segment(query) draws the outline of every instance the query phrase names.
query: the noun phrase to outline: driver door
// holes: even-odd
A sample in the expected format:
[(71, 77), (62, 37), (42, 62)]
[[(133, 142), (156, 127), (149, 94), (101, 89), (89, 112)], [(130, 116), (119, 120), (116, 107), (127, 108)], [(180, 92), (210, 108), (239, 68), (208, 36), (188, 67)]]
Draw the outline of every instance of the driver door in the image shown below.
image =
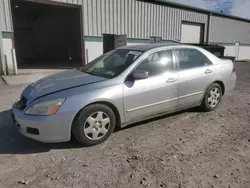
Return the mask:
[(145, 79), (136, 80), (132, 78), (132, 74), (128, 76), (128, 79), (124, 83), (124, 105), (126, 116), (127, 121), (129, 122), (145, 118), (149, 116), (169, 111), (173, 111), (177, 109), (178, 101), (178, 73), (175, 71), (174, 66), (172, 51), (170, 50), (165, 50), (152, 53), (139, 64), (135, 70), (143, 70), (148, 72), (149, 77)]

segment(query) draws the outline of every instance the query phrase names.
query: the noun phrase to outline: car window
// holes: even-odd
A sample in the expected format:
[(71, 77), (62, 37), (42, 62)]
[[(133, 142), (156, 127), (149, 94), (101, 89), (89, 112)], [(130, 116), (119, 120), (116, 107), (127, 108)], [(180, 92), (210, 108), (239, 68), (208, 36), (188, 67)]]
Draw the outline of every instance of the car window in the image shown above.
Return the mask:
[(101, 77), (109, 78), (113, 78), (119, 75), (120, 74), (130, 66), (143, 52), (139, 51), (130, 50), (124, 49), (118, 49), (107, 53), (94, 60), (81, 69), (83, 70), (82, 71), (86, 73)]
[(137, 70), (143, 70), (148, 72), (149, 76), (152, 76), (161, 74), (167, 71), (172, 71), (173, 69), (173, 64), (172, 51), (168, 50), (167, 51), (165, 50), (166, 51), (161, 51), (151, 54), (142, 61), (136, 69)]
[(205, 66), (206, 65), (207, 66), (208, 65), (212, 65), (212, 63), (207, 56), (201, 53), (201, 55)]
[(200, 52), (196, 50), (190, 49), (178, 49), (175, 51), (178, 61), (179, 65), (179, 69), (181, 70), (193, 68), (204, 66), (204, 63)]

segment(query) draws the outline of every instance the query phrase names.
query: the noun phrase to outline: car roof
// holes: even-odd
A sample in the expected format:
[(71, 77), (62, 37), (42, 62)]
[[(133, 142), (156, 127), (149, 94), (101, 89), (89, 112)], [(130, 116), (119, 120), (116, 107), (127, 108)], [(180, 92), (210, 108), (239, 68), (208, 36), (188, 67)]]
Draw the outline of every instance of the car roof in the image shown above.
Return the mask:
[(159, 50), (163, 47), (167, 47), (169, 49), (183, 48), (186, 49), (194, 49), (198, 50), (208, 57), (213, 63), (218, 63), (220, 62), (218, 57), (217, 57), (213, 54), (206, 50), (200, 47), (192, 45), (176, 43), (160, 43), (156, 44), (148, 44), (125, 46), (117, 49), (125, 49), (129, 50), (140, 51), (144, 52), (149, 51), (153, 49), (159, 49)]
[(171, 47), (169, 48), (178, 46), (181, 47), (192, 47), (188, 45), (185, 45), (177, 43), (160, 43), (158, 44), (150, 44), (134, 45), (121, 47), (118, 49), (126, 49), (131, 50), (142, 51), (144, 52), (155, 48), (166, 47)]

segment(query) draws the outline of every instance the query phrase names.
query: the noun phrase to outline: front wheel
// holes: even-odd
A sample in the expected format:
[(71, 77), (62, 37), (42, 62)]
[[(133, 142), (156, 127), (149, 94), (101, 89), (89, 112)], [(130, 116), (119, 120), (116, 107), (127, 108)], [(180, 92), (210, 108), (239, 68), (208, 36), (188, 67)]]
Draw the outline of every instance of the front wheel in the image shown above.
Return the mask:
[(98, 144), (103, 142), (110, 136), (114, 129), (116, 120), (113, 111), (108, 106), (101, 104), (96, 104), (88, 106), (87, 107), (83, 109), (77, 117), (73, 125), (72, 130), (73, 134), (78, 141), (78, 142), (84, 146), (90, 146)]
[(222, 90), (220, 85), (216, 83), (214, 83), (210, 85), (206, 91), (204, 95), (204, 96), (201, 107), (202, 107), (203, 110), (207, 111), (211, 111), (215, 110), (218, 106), (221, 100), (222, 96)]

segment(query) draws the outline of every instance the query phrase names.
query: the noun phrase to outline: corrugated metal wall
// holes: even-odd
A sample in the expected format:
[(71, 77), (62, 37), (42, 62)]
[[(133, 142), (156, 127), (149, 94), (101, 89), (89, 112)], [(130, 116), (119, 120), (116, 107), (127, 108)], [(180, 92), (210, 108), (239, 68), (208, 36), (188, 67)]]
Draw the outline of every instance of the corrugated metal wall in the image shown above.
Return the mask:
[[(159, 36), (166, 40), (180, 40), (181, 36), (181, 20), (200, 23), (205, 23), (205, 39), (206, 37), (207, 22), (208, 16), (206, 13), (198, 13), (194, 11), (185, 10), (178, 8), (169, 7), (135, 0), (50, 0), (52, 1), (79, 5), (83, 5), (83, 22), (84, 34), (87, 36), (102, 36), (102, 33), (127, 34), (127, 38), (132, 38), (147, 39), (151, 36)], [(250, 44), (250, 23), (217, 16), (211, 16), (209, 42), (233, 43), (237, 41), (244, 43)], [(0, 31), (13, 31), (11, 12), (10, 0), (0, 0)]]
[(181, 21), (187, 21), (200, 23), (204, 23), (206, 30), (207, 18), (207, 14), (200, 13), (164, 6), (133, 0), (83, 0), (83, 11), (84, 33), (87, 36), (100, 36), (104, 33), (121, 34), (127, 34), (127, 38), (139, 38), (146, 39), (152, 36), (158, 36), (164, 39), (169, 40), (180, 40), (181, 34)]
[[(154, 4), (133, 0), (52, 0), (52, 1), (72, 4), (83, 5), (83, 20), (84, 32), (86, 36), (102, 36), (102, 33), (127, 34), (128, 38), (135, 38), (146, 39), (152, 36), (159, 36), (167, 40), (180, 40), (181, 34), (181, 20), (207, 24), (207, 14), (204, 14), (191, 11)], [(13, 31), (12, 22), (10, 3), (10, 0), (0, 0), (0, 29), (3, 31)]]
[(215, 16), (211, 16), (210, 28), (209, 41), (211, 42), (215, 42), (220, 43), (218, 42), (225, 43), (234, 43), (237, 41), (242, 42), (240, 43), (250, 44), (250, 23), (248, 22), (241, 21), (228, 18), (221, 17)]
[(10, 0), (0, 0), (0, 31), (13, 31), (12, 23), (11, 8), (10, 4)]
[[(208, 15), (204, 13), (200, 13), (192, 11), (160, 5), (134, 0), (52, 0), (52, 1), (72, 4), (83, 5), (83, 22), (84, 34), (87, 36), (102, 36), (103, 33), (126, 34), (128, 38), (132, 38), (147, 39), (151, 36), (156, 36), (161, 37), (166, 40), (180, 40), (181, 36), (181, 20), (200, 23), (205, 23), (205, 39), (206, 37), (207, 21)], [(209, 42), (233, 43), (237, 41), (244, 43), (250, 44), (250, 23), (217, 16), (211, 16)], [(12, 22), (10, 3), (10, 0), (0, 0), (0, 31), (13, 31)]]

